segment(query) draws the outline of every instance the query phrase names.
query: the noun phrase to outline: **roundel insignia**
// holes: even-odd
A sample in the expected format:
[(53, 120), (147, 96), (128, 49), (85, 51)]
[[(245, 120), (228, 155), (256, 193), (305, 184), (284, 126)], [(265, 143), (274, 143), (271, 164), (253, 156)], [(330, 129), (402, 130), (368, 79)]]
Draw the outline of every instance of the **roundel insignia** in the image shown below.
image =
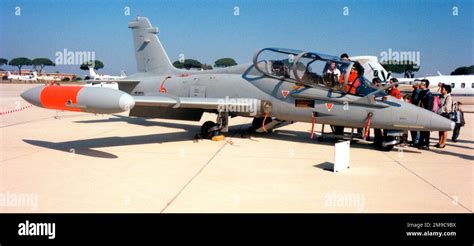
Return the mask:
[(332, 103), (325, 103), (325, 105), (328, 111), (331, 111), (332, 107), (333, 109), (334, 104)]

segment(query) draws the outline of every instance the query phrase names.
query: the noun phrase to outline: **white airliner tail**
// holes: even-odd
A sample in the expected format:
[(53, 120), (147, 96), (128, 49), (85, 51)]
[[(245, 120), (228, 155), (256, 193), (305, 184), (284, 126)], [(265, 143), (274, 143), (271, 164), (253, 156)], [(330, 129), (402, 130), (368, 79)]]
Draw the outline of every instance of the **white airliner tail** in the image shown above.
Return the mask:
[(89, 67), (90, 76), (93, 78), (97, 76), (97, 75), (93, 67)]

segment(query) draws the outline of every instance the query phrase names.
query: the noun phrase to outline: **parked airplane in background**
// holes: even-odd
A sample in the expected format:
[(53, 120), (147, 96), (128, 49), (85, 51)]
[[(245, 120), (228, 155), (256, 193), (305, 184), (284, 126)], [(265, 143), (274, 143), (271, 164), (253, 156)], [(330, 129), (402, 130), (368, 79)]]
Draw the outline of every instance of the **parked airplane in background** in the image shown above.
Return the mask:
[(439, 76), (428, 76), (420, 78), (412, 79), (408, 82), (403, 84), (400, 84), (399, 89), (403, 92), (412, 92), (412, 84), (416, 83), (422, 79), (428, 79), (430, 82), (430, 90), (434, 93), (440, 93), (440, 89), (439, 85), (442, 83), (450, 85), (452, 89), (451, 94), (455, 100), (461, 102), (466, 105), (474, 105), (474, 75), (443, 75), (438, 72)]
[(110, 88), (118, 90), (119, 89), (118, 84), (117, 82), (105, 81), (87, 81), (87, 83), (83, 85), (87, 87), (103, 87)]
[(384, 136), (380, 147), (386, 151), (399, 143), (405, 130), (428, 131), (448, 131), (454, 129), (454, 122), (432, 112), (387, 95), (384, 91), (395, 84), (379, 88), (375, 86), (358, 72), (358, 68), (353, 61), (345, 61), (337, 57), (314, 52), (280, 48), (265, 48), (256, 52), (251, 63), (222, 68), (201, 71), (178, 69), (173, 66), (157, 36), (158, 28), (152, 26), (146, 17), (138, 17), (127, 25), (132, 31), (138, 72), (124, 79), (115, 80), (118, 84), (119, 90), (109, 88), (80, 86), (40, 86), (29, 89), (21, 94), (22, 98), (36, 106), (50, 109), (97, 113), (114, 113), (128, 111), (130, 116), (148, 118), (158, 118), (200, 121), (204, 112), (216, 113), (217, 117), (216, 121), (206, 121), (201, 128), (201, 137), (216, 140), (223, 140), (222, 132), (228, 132), (229, 118), (237, 116), (253, 118), (252, 129), (258, 132), (265, 132), (292, 122), (303, 122), (324, 124), (354, 128), (365, 128), (365, 137), (370, 128), (384, 129)]
[(40, 75), (39, 77), (36, 71), (33, 72), (33, 77), (37, 79), (36, 80), (53, 81), (58, 81), (62, 80), (60, 78), (56, 76), (54, 76)]
[(14, 80), (31, 81), (35, 81), (38, 79), (33, 75), (15, 75), (10, 73), (10, 71), (8, 71), (7, 74), (7, 79), (10, 80)]
[(110, 80), (123, 79), (127, 77), (126, 73), (123, 71), (121, 71), (121, 75), (119, 76), (105, 75), (101, 75), (96, 73), (93, 67), (89, 67), (90, 76), (89, 74), (90, 80), (95, 80), (99, 81), (104, 80)]

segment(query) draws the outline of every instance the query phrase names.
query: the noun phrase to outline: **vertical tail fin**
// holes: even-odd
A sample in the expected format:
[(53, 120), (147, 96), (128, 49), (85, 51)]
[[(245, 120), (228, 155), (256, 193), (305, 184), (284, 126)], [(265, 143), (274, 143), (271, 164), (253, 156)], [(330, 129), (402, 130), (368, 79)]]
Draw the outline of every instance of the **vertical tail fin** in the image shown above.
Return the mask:
[(94, 78), (95, 77), (98, 75), (96, 74), (95, 71), (93, 67), (89, 67), (90, 77)]
[(137, 17), (136, 19), (128, 23), (128, 27), (132, 29), (135, 53), (137, 64), (137, 68), (139, 72), (153, 72), (159, 74), (173, 74), (176, 70), (171, 63), (163, 47), (156, 34), (158, 33), (158, 28), (152, 26), (149, 20), (145, 17)]

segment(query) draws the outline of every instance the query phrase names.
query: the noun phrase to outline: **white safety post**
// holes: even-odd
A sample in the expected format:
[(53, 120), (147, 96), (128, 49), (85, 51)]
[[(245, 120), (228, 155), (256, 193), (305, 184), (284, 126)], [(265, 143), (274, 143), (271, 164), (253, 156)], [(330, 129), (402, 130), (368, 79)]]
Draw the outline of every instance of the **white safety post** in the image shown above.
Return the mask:
[(350, 141), (344, 141), (335, 144), (334, 157), (334, 166), (333, 171), (335, 172), (339, 172), (340, 170), (344, 170), (349, 168), (350, 166)]

